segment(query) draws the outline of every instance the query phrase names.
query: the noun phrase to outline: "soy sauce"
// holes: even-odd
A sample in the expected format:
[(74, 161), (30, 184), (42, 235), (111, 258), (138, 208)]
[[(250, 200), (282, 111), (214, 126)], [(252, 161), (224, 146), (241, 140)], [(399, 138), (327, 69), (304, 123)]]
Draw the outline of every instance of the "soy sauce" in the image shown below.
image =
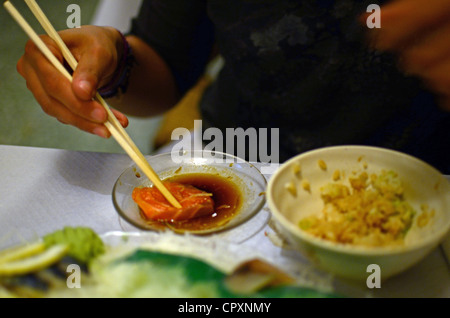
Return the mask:
[[(222, 176), (218, 174), (196, 173), (191, 173), (187, 174), (182, 174), (173, 176), (164, 180), (174, 182), (191, 185), (199, 189), (211, 194), (214, 201), (214, 211), (212, 214), (182, 221), (164, 222), (148, 220), (148, 224), (155, 228), (160, 230), (165, 228), (169, 228), (177, 232), (182, 232), (186, 231), (193, 232), (199, 232), (221, 227), (230, 221), (238, 213), (242, 203), (242, 194), (238, 186), (228, 177)], [(145, 216), (141, 216), (145, 219)]]

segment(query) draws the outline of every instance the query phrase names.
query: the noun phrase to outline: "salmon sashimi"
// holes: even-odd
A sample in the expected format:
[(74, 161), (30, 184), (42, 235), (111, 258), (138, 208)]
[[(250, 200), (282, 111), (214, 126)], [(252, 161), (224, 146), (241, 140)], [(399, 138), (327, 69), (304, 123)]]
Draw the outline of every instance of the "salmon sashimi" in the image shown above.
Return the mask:
[(149, 219), (157, 221), (181, 221), (212, 214), (214, 211), (214, 202), (211, 194), (201, 190), (191, 185), (174, 182), (162, 182), (165, 186), (179, 202), (182, 208), (177, 208), (173, 207), (156, 187), (147, 187), (135, 188), (132, 194), (132, 198), (138, 205), (141, 209), (144, 215)]

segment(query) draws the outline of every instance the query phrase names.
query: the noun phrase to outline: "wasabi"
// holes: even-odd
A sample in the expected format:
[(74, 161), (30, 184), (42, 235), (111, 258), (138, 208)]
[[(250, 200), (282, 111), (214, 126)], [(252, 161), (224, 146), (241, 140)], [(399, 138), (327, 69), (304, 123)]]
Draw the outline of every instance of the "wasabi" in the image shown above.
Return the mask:
[(103, 242), (101, 239), (92, 229), (84, 227), (66, 227), (61, 230), (56, 231), (43, 237), (44, 244), (48, 247), (57, 244), (68, 245), (68, 255), (84, 263), (89, 263), (91, 260), (105, 252), (105, 247)]

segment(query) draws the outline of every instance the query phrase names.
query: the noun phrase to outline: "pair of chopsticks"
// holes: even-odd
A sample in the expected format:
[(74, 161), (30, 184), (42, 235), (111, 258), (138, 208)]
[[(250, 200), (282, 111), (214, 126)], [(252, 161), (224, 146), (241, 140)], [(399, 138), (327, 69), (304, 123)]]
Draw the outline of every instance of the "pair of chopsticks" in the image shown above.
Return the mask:
[[(181, 208), (180, 204), (163, 184), (158, 176), (154, 171), (125, 130), (114, 115), (107, 104), (97, 91), (94, 98), (97, 101), (104, 107), (108, 115), (107, 121), (105, 125), (115, 139), (124, 150), (164, 196), (174, 207)], [(72, 76), (61, 63), (52, 53), (37, 34), (12, 4), (10, 1), (5, 1), (4, 6), (9, 13), (54, 67), (70, 81), (72, 81)], [(71, 68), (75, 70), (78, 64), (76, 60), (35, 0), (24, 0), (48, 35), (55, 41), (62, 53), (65, 59)]]

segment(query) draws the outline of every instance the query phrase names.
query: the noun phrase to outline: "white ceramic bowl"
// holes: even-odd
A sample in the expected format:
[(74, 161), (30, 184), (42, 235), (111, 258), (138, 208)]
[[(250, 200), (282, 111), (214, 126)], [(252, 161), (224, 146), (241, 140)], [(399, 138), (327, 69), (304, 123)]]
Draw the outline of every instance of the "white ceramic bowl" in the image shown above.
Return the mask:
[[(319, 149), (301, 154), (284, 163), (268, 181), (267, 200), (277, 227), (288, 242), (321, 268), (342, 277), (354, 280), (366, 280), (370, 274), (367, 267), (373, 263), (379, 266), (382, 280), (388, 278), (409, 268), (421, 260), (439, 244), (449, 232), (450, 224), (450, 184), (440, 172), (422, 161), (399, 152), (379, 148), (363, 146), (338, 146)], [(348, 177), (352, 171), (365, 171), (369, 173), (378, 173), (383, 169), (397, 172), (405, 188), (405, 198), (415, 209), (418, 215), (421, 211), (420, 204), (426, 204), (437, 212), (426, 226), (419, 228), (415, 221), (406, 236), (404, 245), (395, 247), (378, 247), (374, 248), (337, 243), (318, 238), (301, 230), (298, 225), (299, 221), (306, 216), (320, 212), (324, 206), (320, 194), (320, 187), (332, 181), (332, 174), (337, 169), (344, 171)], [(287, 191), (285, 185), (294, 180), (297, 187), (297, 197)], [(310, 193), (302, 189), (301, 180), (307, 180), (310, 184)], [(301, 168), (301, 176), (295, 175), (293, 169), (298, 163)], [(327, 166), (326, 172), (318, 166), (318, 160), (323, 160)]]

